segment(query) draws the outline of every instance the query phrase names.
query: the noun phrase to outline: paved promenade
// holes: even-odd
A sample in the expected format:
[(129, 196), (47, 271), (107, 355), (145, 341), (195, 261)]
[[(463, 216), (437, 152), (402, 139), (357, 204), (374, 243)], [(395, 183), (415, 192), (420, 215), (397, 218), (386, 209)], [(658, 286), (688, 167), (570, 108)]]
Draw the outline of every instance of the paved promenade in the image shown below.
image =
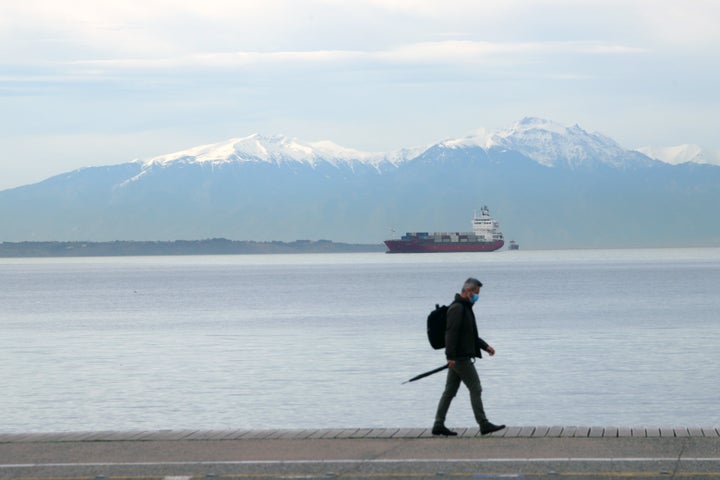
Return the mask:
[(715, 427), (537, 427), (512, 427), (488, 436), (480, 436), (477, 428), (458, 429), (459, 437), (433, 437), (428, 429), (393, 429), (253, 430), (216, 431), (212, 430), (113, 432), (80, 432), (36, 434), (0, 434), (0, 477), (27, 480), (83, 479), (94, 480), (164, 479), (171, 480), (226, 478), (336, 478), (413, 479), (447, 477), (456, 478), (528, 478), (532, 477), (599, 478), (720, 478), (720, 430)]
[[(251, 430), (176, 430), (142, 431), (72, 432), (48, 433), (0, 433), (0, 443), (39, 442), (93, 441), (137, 441), (160, 440), (217, 440), (304, 439), (417, 438), (433, 438), (429, 428), (406, 429), (394, 428), (377, 429), (347, 428), (345, 429)], [(640, 437), (649, 438), (666, 437), (670, 438), (693, 437), (713, 438), (720, 437), (720, 427), (650, 427), (646, 426), (628, 427), (536, 426), (518, 427), (512, 426), (482, 438), (517, 438), (526, 437), (533, 438), (548, 437), (591, 438)], [(480, 437), (478, 428), (455, 428), (461, 438)]]

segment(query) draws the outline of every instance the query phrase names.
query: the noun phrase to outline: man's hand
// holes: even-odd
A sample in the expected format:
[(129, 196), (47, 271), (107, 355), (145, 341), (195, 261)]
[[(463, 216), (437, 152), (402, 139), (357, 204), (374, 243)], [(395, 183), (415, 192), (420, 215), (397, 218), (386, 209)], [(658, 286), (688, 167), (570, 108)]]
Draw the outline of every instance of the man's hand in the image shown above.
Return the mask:
[(455, 361), (453, 360), (448, 360), (448, 366), (450, 369), (454, 368), (455, 364)]
[(491, 356), (494, 356), (495, 352), (495, 349), (493, 347), (489, 346), (484, 350)]

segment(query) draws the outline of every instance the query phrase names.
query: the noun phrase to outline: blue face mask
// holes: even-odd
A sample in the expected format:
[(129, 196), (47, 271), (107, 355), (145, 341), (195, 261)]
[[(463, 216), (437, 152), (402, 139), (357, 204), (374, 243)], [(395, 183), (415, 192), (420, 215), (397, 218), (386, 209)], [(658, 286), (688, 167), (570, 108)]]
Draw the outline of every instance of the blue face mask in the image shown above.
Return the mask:
[(479, 293), (474, 293), (470, 300), (473, 304), (477, 302), (479, 298)]

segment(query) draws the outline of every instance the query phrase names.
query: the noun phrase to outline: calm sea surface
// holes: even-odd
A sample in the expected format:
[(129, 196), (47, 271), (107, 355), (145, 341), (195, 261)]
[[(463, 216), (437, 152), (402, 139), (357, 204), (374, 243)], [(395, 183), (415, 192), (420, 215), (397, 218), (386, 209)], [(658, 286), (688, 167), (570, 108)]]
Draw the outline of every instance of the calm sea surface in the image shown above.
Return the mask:
[[(498, 352), (477, 362), (489, 419), (511, 425), (668, 425), (707, 426), (720, 424), (720, 249), (660, 249), (656, 250), (524, 251), (466, 254), (391, 255), (379, 253), (362, 254), (52, 259), (0, 259), (0, 432), (93, 430), (379, 427), (430, 427), (444, 383), (444, 373), (402, 386), (403, 380), (444, 363), (443, 352), (431, 350), (425, 335), (425, 319), (435, 303), (449, 303), (467, 276), (477, 276), (485, 285), (475, 309), (481, 334)], [(448, 426), (475, 425), (464, 386), (451, 407)]]

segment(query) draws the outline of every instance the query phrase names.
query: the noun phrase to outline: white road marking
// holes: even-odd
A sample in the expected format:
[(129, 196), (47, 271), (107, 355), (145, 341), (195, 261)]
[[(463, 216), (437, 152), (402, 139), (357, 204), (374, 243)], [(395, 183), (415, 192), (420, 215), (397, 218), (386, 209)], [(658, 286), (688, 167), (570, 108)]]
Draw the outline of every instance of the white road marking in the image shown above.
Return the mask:
[(416, 459), (412, 458), (402, 459), (347, 459), (325, 460), (258, 460), (236, 461), (178, 461), (156, 462), (102, 462), (80, 463), (40, 463), (18, 464), (0, 464), (0, 469), (21, 468), (56, 467), (105, 467), (128, 466), (174, 466), (197, 465), (292, 465), (319, 464), (323, 465), (340, 464), (352, 464), (427, 463), (522, 463), (583, 462), (606, 463), (626, 462), (630, 463), (649, 462), (720, 462), (720, 457), (691, 457), (685, 458), (669, 457), (550, 457), (548, 458), (485, 458), (451, 459), (444, 458), (430, 459)]

